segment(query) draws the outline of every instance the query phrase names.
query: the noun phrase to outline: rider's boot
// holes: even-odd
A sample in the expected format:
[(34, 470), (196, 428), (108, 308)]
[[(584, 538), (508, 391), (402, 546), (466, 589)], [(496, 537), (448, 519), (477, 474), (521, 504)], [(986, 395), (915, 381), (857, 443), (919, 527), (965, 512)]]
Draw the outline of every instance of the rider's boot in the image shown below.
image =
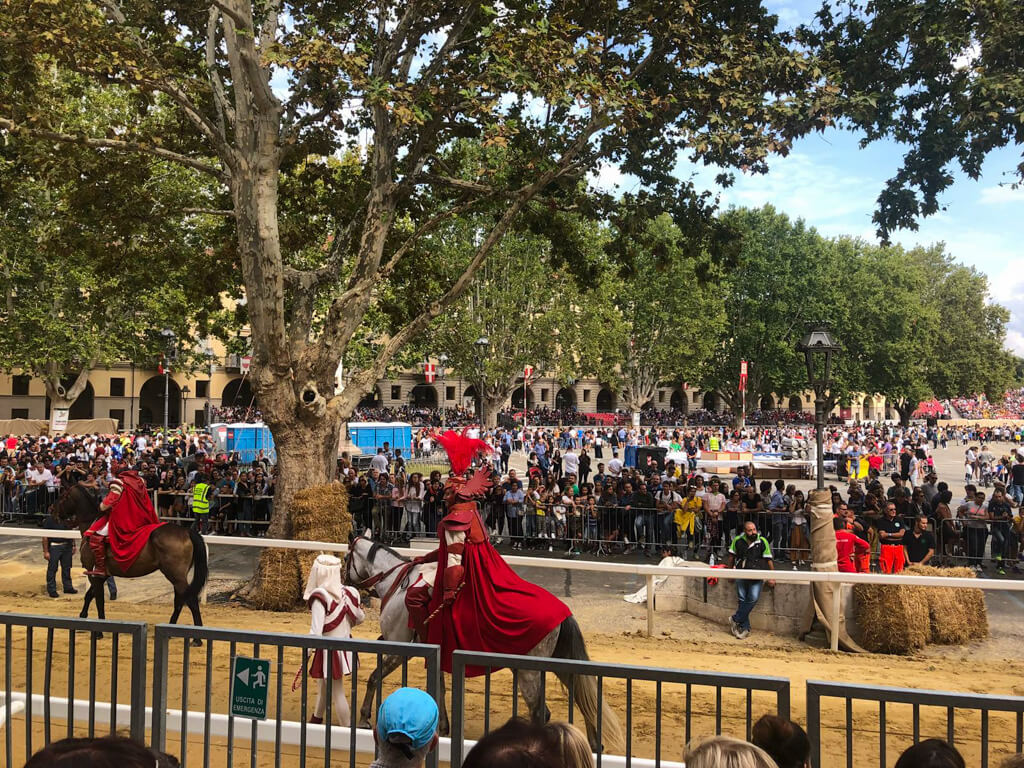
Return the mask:
[(106, 567), (106, 537), (94, 533), (87, 536), (87, 542), (93, 555), (94, 561), (94, 565), (92, 569), (86, 572), (87, 576), (101, 577), (106, 578), (108, 575)]
[(415, 630), (421, 642), (426, 642), (426, 622), (429, 616), (431, 597), (430, 585), (422, 583), (410, 587), (406, 595), (406, 605), (409, 615), (408, 627)]

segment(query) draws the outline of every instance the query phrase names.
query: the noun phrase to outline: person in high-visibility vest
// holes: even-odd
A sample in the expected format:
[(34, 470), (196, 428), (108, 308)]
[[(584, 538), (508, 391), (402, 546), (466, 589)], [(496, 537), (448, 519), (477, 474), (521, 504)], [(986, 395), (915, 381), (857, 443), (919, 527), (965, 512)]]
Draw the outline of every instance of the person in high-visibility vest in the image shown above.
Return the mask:
[(193, 512), (196, 518), (200, 533), (205, 534), (209, 533), (210, 496), (214, 486), (208, 484), (206, 475), (202, 473), (197, 474), (195, 485), (193, 486), (192, 505)]
[(717, 434), (712, 434), (709, 440), (709, 450), (716, 452), (720, 450), (720, 441)]

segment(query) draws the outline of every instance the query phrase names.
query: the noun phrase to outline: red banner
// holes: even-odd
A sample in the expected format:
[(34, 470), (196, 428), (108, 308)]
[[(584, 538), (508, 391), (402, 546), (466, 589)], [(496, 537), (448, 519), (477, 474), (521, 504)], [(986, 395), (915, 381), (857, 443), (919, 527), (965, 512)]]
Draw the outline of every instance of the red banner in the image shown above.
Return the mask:
[(740, 366), (739, 387), (739, 391), (743, 393), (746, 389), (747, 379), (748, 372), (747, 361), (743, 360)]
[(424, 364), (424, 370), (425, 378), (427, 383), (433, 383), (435, 378), (436, 368), (434, 364), (429, 362)]
[(534, 370), (533, 366), (528, 365), (524, 367), (524, 379), (530, 379)]

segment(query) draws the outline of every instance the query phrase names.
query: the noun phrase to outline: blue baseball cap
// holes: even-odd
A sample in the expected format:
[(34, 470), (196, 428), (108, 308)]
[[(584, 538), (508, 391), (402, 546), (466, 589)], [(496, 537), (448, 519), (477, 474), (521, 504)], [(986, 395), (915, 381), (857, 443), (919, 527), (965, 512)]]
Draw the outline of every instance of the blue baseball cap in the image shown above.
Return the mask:
[(414, 749), (419, 749), (430, 743), (437, 731), (439, 716), (437, 704), (431, 696), (422, 690), (407, 687), (399, 689), (386, 698), (379, 708), (377, 722), (377, 733), (382, 740), (390, 741), (391, 737), (397, 734), (403, 735), (410, 739), (410, 746)]

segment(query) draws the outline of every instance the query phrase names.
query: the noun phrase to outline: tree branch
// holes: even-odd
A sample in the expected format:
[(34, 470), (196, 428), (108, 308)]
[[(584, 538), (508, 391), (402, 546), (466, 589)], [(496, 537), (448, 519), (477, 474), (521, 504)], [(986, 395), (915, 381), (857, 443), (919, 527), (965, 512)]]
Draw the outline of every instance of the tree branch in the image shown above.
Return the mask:
[(23, 134), (30, 137), (64, 143), (75, 144), (91, 148), (108, 148), (116, 151), (138, 153), (154, 156), (189, 167), (210, 175), (227, 184), (228, 176), (223, 170), (214, 165), (159, 147), (138, 142), (110, 139), (105, 139), (61, 133), (43, 129), (38, 129), (20, 125), (6, 118), (0, 118), (0, 129)]

